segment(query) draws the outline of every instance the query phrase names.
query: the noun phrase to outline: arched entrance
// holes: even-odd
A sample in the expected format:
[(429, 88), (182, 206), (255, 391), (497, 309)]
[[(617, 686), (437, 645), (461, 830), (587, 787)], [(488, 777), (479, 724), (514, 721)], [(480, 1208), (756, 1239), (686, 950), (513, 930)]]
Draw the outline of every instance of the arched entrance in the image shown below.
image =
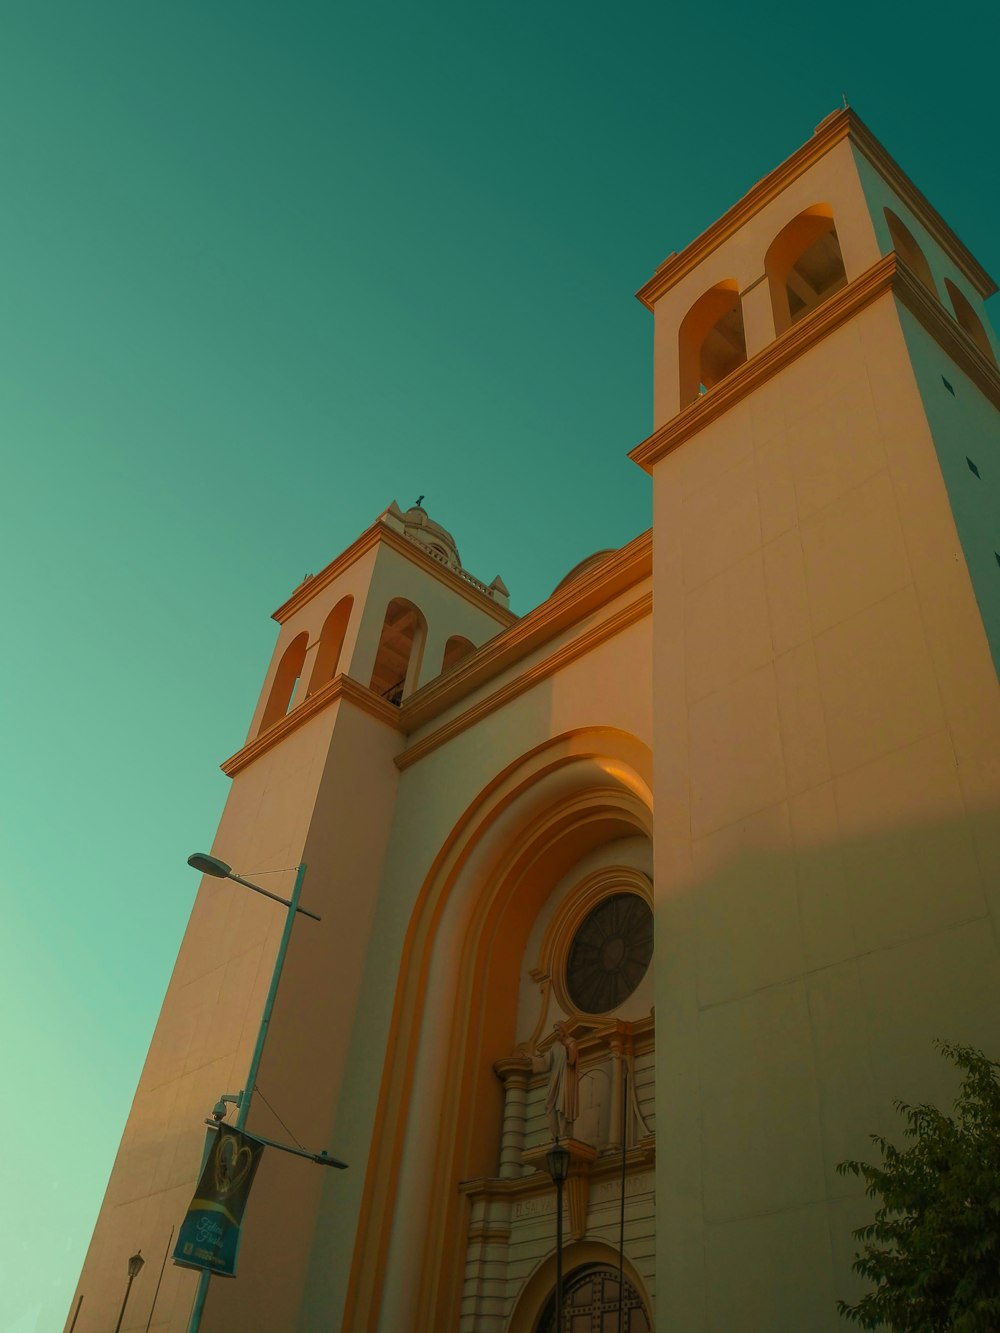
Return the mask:
[[(518, 995), (514, 984), (531, 932), (554, 886), (591, 853), (617, 840), (649, 838), (651, 821), (649, 750), (631, 735), (608, 728), (584, 728), (552, 738), (521, 756), (486, 785), (453, 828), (428, 871), (412, 913), (403, 950), (391, 1030), (343, 1322), (345, 1330), (382, 1327), (458, 1328), (468, 1274), (469, 1200), (462, 1185), (496, 1177), (503, 1126), (504, 1097), (493, 1062), (513, 1050), (517, 1036), (517, 1003), (488, 1003), (489, 996)], [(551, 1285), (546, 1276), (521, 1333), (529, 1333)], [(493, 1294), (473, 1292), (475, 1299), (493, 1300)], [(532, 1198), (525, 1219), (540, 1205)]]
[[(563, 1328), (558, 1333), (619, 1333), (651, 1333), (652, 1325), (640, 1295), (626, 1277), (620, 1289), (618, 1270), (604, 1265), (586, 1265), (571, 1272), (563, 1284)], [(557, 1333), (556, 1325), (555, 1293), (554, 1289), (535, 1327), (535, 1333)]]

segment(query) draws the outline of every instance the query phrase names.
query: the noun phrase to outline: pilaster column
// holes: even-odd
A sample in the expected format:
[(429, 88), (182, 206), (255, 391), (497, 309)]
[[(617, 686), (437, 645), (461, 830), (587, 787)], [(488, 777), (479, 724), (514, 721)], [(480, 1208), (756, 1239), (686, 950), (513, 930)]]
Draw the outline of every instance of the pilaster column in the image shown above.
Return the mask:
[(499, 1169), (499, 1176), (503, 1179), (519, 1178), (522, 1173), (526, 1110), (527, 1089), (532, 1070), (531, 1056), (516, 1056), (503, 1057), (494, 1063), (494, 1070), (504, 1087), (504, 1107)]

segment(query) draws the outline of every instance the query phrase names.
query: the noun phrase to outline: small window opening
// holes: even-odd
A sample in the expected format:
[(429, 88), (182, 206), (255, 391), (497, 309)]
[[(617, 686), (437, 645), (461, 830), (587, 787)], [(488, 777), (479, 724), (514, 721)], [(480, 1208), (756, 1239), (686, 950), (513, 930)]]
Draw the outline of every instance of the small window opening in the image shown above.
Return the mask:
[(396, 598), (388, 604), (370, 685), (371, 689), (396, 706), (416, 687), (426, 634), (426, 621), (418, 608), (406, 599)]
[(968, 456), (966, 459), (969, 469), (976, 477), (981, 479), (981, 475), (977, 466)]

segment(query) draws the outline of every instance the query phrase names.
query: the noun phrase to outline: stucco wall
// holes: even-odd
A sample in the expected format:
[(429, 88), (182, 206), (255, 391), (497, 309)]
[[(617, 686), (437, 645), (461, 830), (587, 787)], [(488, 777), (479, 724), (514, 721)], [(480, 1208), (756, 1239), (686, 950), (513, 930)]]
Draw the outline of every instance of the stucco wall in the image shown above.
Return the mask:
[(834, 1299), (857, 1292), (850, 1229), (868, 1218), (872, 1206), (833, 1168), (846, 1156), (870, 1154), (869, 1133), (897, 1131), (891, 1099), (950, 1099), (953, 1081), (931, 1045), (936, 1036), (999, 1048), (996, 838), (998, 711), (988, 648), (893, 298), (884, 297), (661, 461), (654, 472), (655, 703), (658, 1087), (658, 1281), (662, 1326), (697, 1330), (838, 1328)]

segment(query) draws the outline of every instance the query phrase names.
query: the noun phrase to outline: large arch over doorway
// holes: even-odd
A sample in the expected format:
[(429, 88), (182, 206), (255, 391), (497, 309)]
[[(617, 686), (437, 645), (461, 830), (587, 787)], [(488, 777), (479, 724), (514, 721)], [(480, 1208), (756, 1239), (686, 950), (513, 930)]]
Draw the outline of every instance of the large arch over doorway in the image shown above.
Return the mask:
[(343, 1325), (346, 1330), (374, 1329), (395, 1301), (416, 1327), (457, 1327), (465, 1256), (466, 1201), (457, 1187), (461, 1181), (496, 1173), (502, 1100), (491, 1062), (512, 1047), (516, 1015), (510, 1007), (488, 1003), (498, 981), (519, 964), (530, 927), (555, 878), (589, 851), (619, 837), (652, 834), (651, 757), (648, 747), (631, 735), (611, 728), (586, 728), (551, 739), (513, 762), (480, 793), (455, 825), (424, 880), (406, 935), (364, 1189)]
[[(507, 1333), (538, 1333), (552, 1299), (556, 1278), (556, 1263), (554, 1255), (538, 1266), (525, 1283), (507, 1327)], [(567, 1287), (571, 1284), (575, 1275), (587, 1270), (610, 1270), (616, 1279), (619, 1269), (619, 1252), (599, 1241), (582, 1241), (565, 1246), (563, 1253), (564, 1282)], [(649, 1328), (653, 1328), (653, 1305), (641, 1276), (626, 1255), (622, 1264), (625, 1280), (638, 1296), (648, 1316)], [(629, 1333), (627, 1322), (624, 1329)]]

